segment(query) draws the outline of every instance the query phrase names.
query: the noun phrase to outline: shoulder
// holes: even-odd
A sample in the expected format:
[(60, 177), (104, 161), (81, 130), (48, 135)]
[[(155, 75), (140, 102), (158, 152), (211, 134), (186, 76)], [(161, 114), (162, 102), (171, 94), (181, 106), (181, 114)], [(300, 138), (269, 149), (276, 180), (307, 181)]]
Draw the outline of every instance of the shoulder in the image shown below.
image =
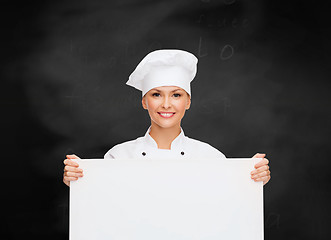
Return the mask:
[(226, 158), (226, 156), (220, 151), (216, 148), (205, 142), (200, 141), (186, 136), (186, 141), (190, 148), (194, 150), (197, 154), (202, 153), (200, 154), (204, 154), (204, 156), (211, 157), (219, 157)]
[(142, 137), (137, 138), (137, 139), (124, 142), (116, 145), (111, 148), (104, 156), (105, 159), (114, 159), (119, 157), (120, 156), (125, 158), (126, 157), (130, 158), (130, 153), (132, 153), (137, 147), (141, 142), (142, 138)]

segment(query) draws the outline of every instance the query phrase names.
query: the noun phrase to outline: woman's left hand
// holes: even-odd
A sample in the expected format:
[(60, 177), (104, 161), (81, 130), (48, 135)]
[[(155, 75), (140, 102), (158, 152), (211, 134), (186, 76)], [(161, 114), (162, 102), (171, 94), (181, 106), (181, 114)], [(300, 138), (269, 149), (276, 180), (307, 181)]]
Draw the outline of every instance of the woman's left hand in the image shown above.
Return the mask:
[(269, 181), (271, 177), (268, 163), (269, 165), (269, 160), (265, 158), (266, 154), (262, 154), (258, 153), (254, 155), (253, 158), (262, 158), (262, 160), (255, 165), (255, 171), (254, 169), (251, 173), (251, 178), (255, 181), (263, 181), (263, 185), (264, 185)]

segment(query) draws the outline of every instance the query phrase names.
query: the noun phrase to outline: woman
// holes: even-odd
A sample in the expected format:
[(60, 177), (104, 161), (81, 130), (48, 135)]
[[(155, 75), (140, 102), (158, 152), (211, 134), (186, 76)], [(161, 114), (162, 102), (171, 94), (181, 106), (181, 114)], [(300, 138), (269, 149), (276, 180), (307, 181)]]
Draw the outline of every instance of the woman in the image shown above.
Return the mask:
[[(143, 159), (164, 159), (175, 158), (179, 159), (183, 158), (187, 159), (198, 158), (225, 158), (224, 154), (208, 144), (185, 136), (181, 125), (181, 121), (184, 116), (186, 110), (190, 109), (191, 99), (191, 94), (190, 83), (196, 75), (198, 59), (192, 54), (181, 50), (158, 50), (148, 54), (138, 65), (129, 78), (127, 84), (134, 87), (142, 92), (142, 107), (148, 111), (151, 121), (151, 125), (144, 136), (139, 138), (116, 145), (105, 154), (104, 159), (128, 158)], [(67, 159), (64, 160), (64, 175), (63, 180), (66, 185), (70, 186), (70, 181), (74, 181), (83, 176), (83, 171), (73, 159), (77, 159), (77, 155), (67, 155)], [(258, 153), (254, 157), (263, 159), (255, 165), (255, 170), (251, 172), (251, 178), (257, 181), (261, 181), (265, 184), (270, 180), (269, 161), (265, 158), (265, 154)]]

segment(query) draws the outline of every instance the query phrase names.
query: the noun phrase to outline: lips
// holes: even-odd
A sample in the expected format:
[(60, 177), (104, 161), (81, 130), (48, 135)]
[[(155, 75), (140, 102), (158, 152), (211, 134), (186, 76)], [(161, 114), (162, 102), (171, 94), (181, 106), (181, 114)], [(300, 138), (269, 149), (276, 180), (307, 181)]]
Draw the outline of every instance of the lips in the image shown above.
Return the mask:
[(164, 118), (172, 118), (170, 117), (174, 116), (175, 113), (173, 112), (158, 112), (159, 115)]

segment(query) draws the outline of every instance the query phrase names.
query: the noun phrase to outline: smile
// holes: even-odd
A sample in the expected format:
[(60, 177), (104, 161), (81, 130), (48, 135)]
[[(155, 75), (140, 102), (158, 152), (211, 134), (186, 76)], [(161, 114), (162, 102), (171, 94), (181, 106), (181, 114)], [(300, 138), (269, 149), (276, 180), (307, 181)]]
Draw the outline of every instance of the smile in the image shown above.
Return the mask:
[(158, 112), (159, 115), (164, 118), (168, 118), (172, 117), (175, 113), (163, 112)]

